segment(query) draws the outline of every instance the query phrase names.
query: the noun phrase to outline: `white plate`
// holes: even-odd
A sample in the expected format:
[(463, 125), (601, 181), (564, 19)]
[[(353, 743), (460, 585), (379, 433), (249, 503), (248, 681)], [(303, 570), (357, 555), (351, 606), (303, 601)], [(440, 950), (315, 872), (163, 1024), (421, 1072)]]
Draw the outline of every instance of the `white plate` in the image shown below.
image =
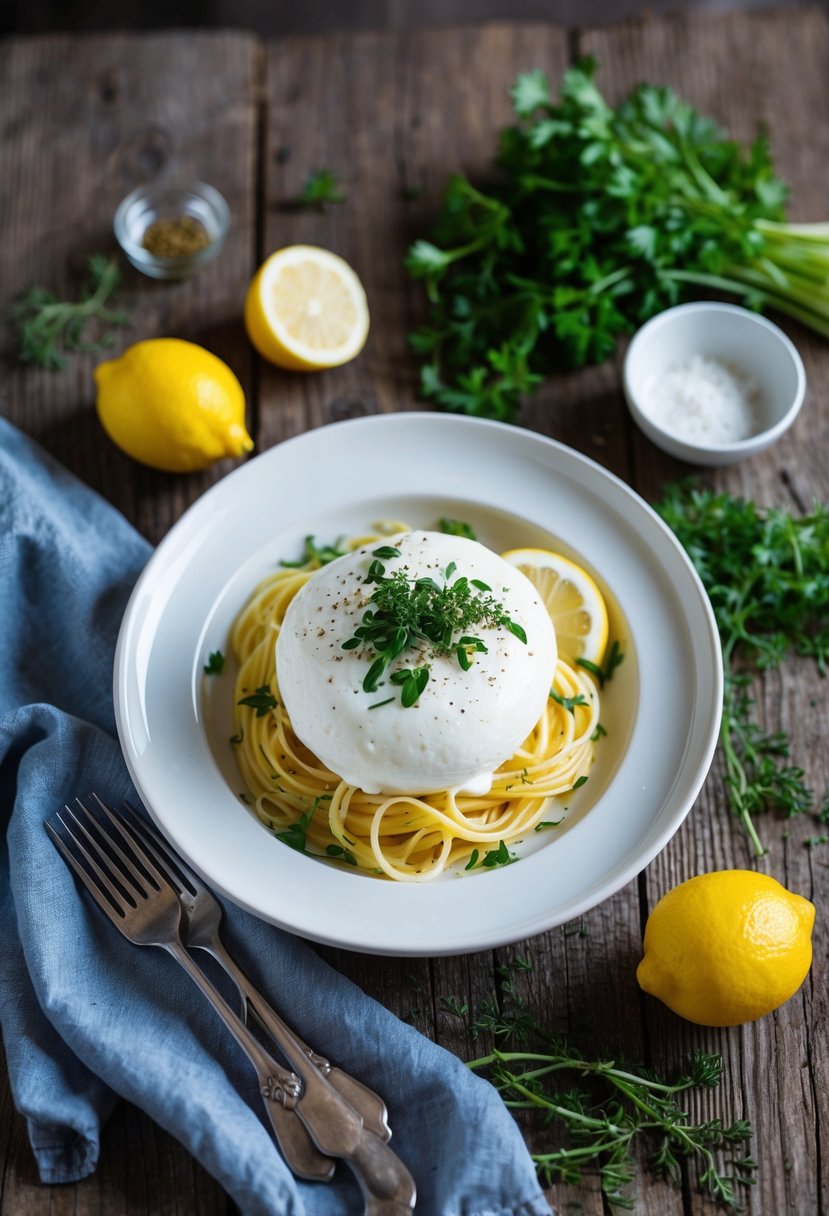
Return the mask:
[[(199, 499), (162, 541), (139, 580), (124, 615), (116, 653), (115, 698), (119, 737), (136, 789), (166, 836), (215, 888), (259, 917), (317, 941), (378, 954), (437, 955), (480, 950), (534, 935), (582, 914), (627, 883), (663, 848), (689, 811), (707, 773), (716, 744), (722, 697), (721, 654), (713, 614), (701, 584), (677, 541), (653, 511), (619, 479), (565, 446), (519, 428), (447, 415), (401, 413), (329, 425), (281, 444), (238, 468)], [(201, 670), (210, 650), (227, 651), (227, 627), (255, 584), (283, 558), (298, 557), (306, 533), (329, 541), (390, 517), (429, 527), (443, 514), (465, 520), (496, 550), (535, 544), (565, 551), (590, 569), (609, 598), (613, 631), (627, 657), (602, 695), (601, 716), (609, 735), (599, 742), (592, 778), (572, 799), (562, 828), (533, 834), (516, 864), (420, 884), (395, 884), (301, 855), (273, 838), (238, 798), (241, 787), (229, 741), (231, 677), (205, 680)]]

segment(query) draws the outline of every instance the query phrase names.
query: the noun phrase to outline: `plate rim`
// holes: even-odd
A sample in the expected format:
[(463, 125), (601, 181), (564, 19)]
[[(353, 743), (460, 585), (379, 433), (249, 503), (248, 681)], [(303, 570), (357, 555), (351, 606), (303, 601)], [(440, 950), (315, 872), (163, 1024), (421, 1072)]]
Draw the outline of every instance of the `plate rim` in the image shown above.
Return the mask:
[[(135, 625), (135, 608), (181, 535), (197, 526), (218, 500), (233, 493), (233, 487), (259, 462), (283, 459), (298, 447), (345, 428), (353, 431), (405, 424), (451, 430), (461, 427), (510, 436), (512, 440), (552, 454), (552, 462), (569, 462), (576, 468), (581, 466), (617, 491), (639, 511), (643, 511), (673, 551), (695, 591), (706, 625), (708, 675), (717, 707), (697, 743), (698, 758), (693, 779), (684, 788), (682, 798), (644, 849), (613, 867), (579, 899), (569, 903), (566, 916), (555, 913), (541, 923), (537, 916), (509, 921), (500, 932), (491, 930), (481, 937), (457, 939), (442, 932), (439, 939), (416, 945), (376, 940), (360, 942), (341, 932), (322, 932), (265, 913), (233, 886), (207, 873), (191, 858), (187, 859), (217, 891), (247, 911), (287, 931), (330, 946), (379, 956), (428, 957), (463, 954), (506, 945), (544, 932), (583, 914), (612, 896), (635, 877), (663, 850), (690, 812), (708, 775), (719, 735), (723, 685), (722, 656), (714, 614), (702, 582), (677, 538), (651, 505), (623, 479), (588, 456), (562, 442), (533, 431), (490, 420), (415, 410), (383, 413), (325, 424), (291, 437), (259, 453), (210, 486), (182, 514), (158, 544), (138, 578), (126, 606), (118, 634), (113, 671), (113, 691), (118, 739), (131, 777), (141, 799), (162, 830), (170, 834), (163, 817), (148, 797), (138, 761), (130, 744), (126, 704), (129, 646)], [(694, 639), (693, 651), (694, 684), (699, 684), (699, 639)], [(479, 499), (482, 506), (498, 508), (493, 496)], [(657, 810), (663, 815), (668, 796)]]

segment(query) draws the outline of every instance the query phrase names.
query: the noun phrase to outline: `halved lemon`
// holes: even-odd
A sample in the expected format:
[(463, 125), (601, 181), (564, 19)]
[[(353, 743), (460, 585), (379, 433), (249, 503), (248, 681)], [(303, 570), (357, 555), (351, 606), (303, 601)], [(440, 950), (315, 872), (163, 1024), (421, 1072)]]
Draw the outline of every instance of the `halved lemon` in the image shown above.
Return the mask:
[(295, 245), (278, 250), (265, 261), (252, 280), (246, 297), (244, 313), (246, 327), (251, 341), (263, 357), (285, 369), (309, 371), (339, 366), (354, 358), (364, 346), (369, 328), (369, 313), (365, 292), (357, 275), (345, 260), (330, 251), (314, 246)]
[(502, 554), (503, 559), (520, 570), (537, 588), (555, 626), (559, 655), (570, 663), (579, 658), (598, 664), (602, 661), (607, 644), (609, 631), (608, 616), (604, 598), (592, 577), (582, 568), (563, 555), (539, 548), (512, 549)]

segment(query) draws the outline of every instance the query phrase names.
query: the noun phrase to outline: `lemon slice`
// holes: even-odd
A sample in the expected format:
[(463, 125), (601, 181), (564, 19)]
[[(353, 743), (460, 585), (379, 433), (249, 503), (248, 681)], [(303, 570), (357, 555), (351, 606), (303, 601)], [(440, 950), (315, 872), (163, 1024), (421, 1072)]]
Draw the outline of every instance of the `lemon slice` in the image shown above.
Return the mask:
[(296, 245), (278, 250), (265, 261), (252, 280), (246, 297), (244, 313), (246, 327), (252, 343), (266, 359), (283, 368), (310, 371), (338, 366), (354, 358), (364, 346), (369, 328), (369, 313), (365, 293), (357, 274), (341, 257), (319, 247)]
[(591, 576), (568, 558), (554, 552), (537, 548), (513, 549), (502, 554), (503, 559), (520, 570), (537, 588), (554, 623), (559, 653), (566, 660), (571, 663), (580, 658), (596, 664), (601, 663), (607, 644), (609, 628), (607, 610), (602, 594)]

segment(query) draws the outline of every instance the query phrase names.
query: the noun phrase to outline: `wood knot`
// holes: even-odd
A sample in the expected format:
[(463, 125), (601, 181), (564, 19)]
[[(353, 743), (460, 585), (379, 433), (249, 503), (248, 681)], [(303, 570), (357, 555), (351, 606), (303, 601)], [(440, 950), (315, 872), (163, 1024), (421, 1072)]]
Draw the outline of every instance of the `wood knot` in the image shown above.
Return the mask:
[(109, 71), (99, 78), (98, 85), (98, 93), (100, 100), (106, 104), (112, 104), (118, 100), (120, 93), (120, 83), (115, 71)]
[(332, 421), (342, 421), (367, 415), (375, 412), (372, 407), (360, 400), (338, 397), (331, 401), (328, 405), (328, 412)]
[(139, 169), (144, 175), (151, 176), (158, 174), (170, 158), (172, 141), (169, 135), (160, 128), (149, 128), (140, 135), (137, 148), (135, 150), (135, 157)]

